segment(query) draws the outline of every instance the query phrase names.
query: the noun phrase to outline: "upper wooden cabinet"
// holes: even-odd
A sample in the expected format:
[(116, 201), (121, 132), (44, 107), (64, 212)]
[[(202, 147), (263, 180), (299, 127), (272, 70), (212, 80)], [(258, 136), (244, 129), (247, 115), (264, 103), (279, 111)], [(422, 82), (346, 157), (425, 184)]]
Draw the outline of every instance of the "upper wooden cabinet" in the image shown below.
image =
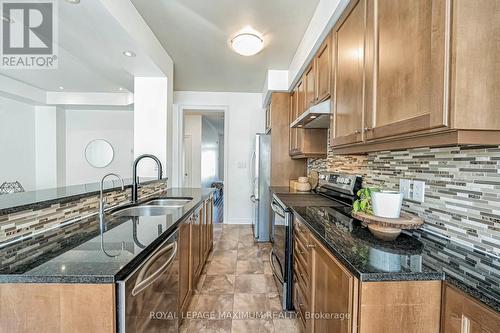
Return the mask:
[(330, 98), (331, 94), (332, 66), (332, 34), (330, 34), (323, 43), (318, 52), (315, 58), (316, 68), (316, 78), (317, 76), (316, 85), (316, 97), (315, 95), (316, 102), (320, 102)]
[(375, 85), (374, 89), (367, 88), (367, 110), (365, 122), (366, 140), (374, 139), (439, 127), (447, 125), (444, 106), (445, 90), (445, 50), (447, 45), (446, 26), (446, 1), (440, 0), (410, 1), (383, 1), (367, 0), (367, 44), (374, 49), (367, 52), (366, 62), (367, 74), (366, 86)]
[(442, 329), (440, 330), (444, 333), (487, 333), (500, 332), (500, 315), (481, 304), (454, 288), (446, 285), (444, 293)]
[(305, 109), (304, 111), (308, 109), (316, 103), (316, 97), (317, 93), (316, 88), (316, 61), (312, 61), (309, 67), (304, 74), (303, 81), (305, 84)]
[(305, 105), (306, 95), (306, 91), (304, 81), (302, 78), (297, 84), (295, 89), (296, 91), (297, 97), (296, 112), (294, 120), (299, 116), (306, 110)]
[(334, 28), (334, 116), (332, 122), (333, 132), (331, 138), (335, 153), (364, 153), (372, 151), (410, 148), (415, 147), (473, 144), (500, 145), (500, 114), (497, 109), (500, 102), (500, 64), (497, 50), (491, 41), (495, 39), (495, 31), (500, 30), (500, 13), (497, 0), (462, 1), (430, 0), (413, 1), (359, 0), (352, 3)]
[(354, 143), (362, 141), (363, 119), (365, 109), (364, 90), (364, 63), (365, 55), (364, 42), (365, 26), (366, 0), (361, 0), (354, 3), (341, 22), (334, 31), (335, 53), (335, 90), (334, 109), (331, 128), (332, 130), (332, 145), (334, 146)]

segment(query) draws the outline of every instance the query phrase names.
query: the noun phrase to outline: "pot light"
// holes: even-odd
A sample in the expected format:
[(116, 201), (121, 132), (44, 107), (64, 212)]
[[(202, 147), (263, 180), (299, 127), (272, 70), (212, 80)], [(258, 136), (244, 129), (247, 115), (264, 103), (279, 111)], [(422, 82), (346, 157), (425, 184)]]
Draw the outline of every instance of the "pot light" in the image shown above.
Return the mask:
[(256, 34), (246, 32), (248, 33), (241, 33), (235, 36), (231, 41), (231, 46), (234, 51), (239, 54), (245, 56), (251, 56), (256, 54), (260, 52), (263, 48), (264, 40)]
[(123, 91), (125, 89), (123, 87), (119, 87), (119, 91)]
[(80, 0), (64, 0), (68, 3), (73, 4), (79, 4), (80, 2)]
[(64, 87), (63, 86), (59, 86), (59, 90), (64, 90)]
[(136, 57), (136, 54), (132, 51), (128, 50), (124, 50), (126, 51), (123, 51), (123, 55), (127, 57)]

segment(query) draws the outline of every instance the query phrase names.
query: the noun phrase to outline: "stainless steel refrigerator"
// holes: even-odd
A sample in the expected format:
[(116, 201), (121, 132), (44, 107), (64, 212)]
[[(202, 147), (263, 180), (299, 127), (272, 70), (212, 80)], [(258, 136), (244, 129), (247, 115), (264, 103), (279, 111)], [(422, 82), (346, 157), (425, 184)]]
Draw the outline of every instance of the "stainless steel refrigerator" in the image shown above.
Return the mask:
[(266, 242), (270, 241), (270, 213), (271, 201), (269, 189), (270, 184), (271, 162), (271, 136), (266, 134), (256, 134), (254, 145), (254, 152), (252, 156), (251, 169), (251, 182), (253, 190), (250, 199), (252, 201), (253, 209), (252, 224), (255, 240), (259, 242)]

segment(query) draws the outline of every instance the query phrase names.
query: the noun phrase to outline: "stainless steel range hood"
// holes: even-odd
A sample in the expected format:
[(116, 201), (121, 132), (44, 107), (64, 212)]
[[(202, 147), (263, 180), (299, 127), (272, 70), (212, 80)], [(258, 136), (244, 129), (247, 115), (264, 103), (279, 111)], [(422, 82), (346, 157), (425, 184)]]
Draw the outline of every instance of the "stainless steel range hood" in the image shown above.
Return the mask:
[(330, 100), (325, 101), (311, 107), (296, 119), (290, 126), (292, 128), (330, 128), (331, 104)]

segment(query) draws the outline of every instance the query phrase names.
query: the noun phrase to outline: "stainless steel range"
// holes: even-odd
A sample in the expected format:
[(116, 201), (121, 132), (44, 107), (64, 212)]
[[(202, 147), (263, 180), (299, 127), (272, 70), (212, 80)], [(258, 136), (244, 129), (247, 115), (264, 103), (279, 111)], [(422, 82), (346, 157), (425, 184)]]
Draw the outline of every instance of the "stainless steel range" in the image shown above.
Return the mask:
[(322, 173), (319, 177), (318, 187), (308, 194), (273, 194), (271, 206), (273, 212), (272, 225), (272, 237), (273, 247), (270, 256), (270, 261), (274, 278), (278, 288), (282, 303), (282, 309), (289, 311), (293, 310), (292, 298), (293, 264), (293, 207), (319, 206), (328, 207), (335, 212), (333, 215), (342, 222), (348, 222), (352, 221), (351, 212), (353, 203), (357, 197), (356, 193), (361, 188), (362, 178), (358, 176), (338, 173)]

